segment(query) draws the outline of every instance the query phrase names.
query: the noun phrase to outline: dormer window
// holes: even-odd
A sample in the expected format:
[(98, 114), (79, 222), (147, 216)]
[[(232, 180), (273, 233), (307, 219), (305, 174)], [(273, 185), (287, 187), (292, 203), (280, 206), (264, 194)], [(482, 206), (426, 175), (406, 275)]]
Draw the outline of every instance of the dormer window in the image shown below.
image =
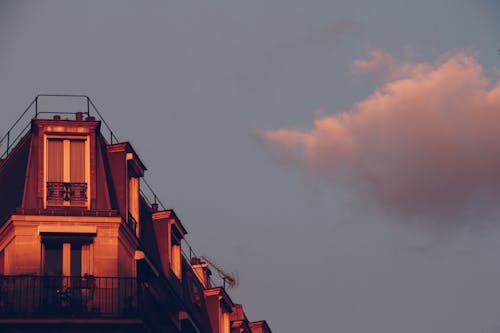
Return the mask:
[(173, 233), (172, 237), (171, 250), (171, 256), (170, 260), (171, 264), (171, 268), (173, 272), (177, 277), (179, 279), (181, 279), (182, 275), (181, 260), (181, 241), (179, 237)]
[(162, 267), (164, 271), (165, 275), (174, 277), (179, 280), (182, 280), (182, 253), (181, 244), (182, 240), (187, 233), (173, 210), (166, 210), (162, 211), (157, 211), (152, 214), (153, 225), (162, 263)]
[(45, 197), (45, 206), (77, 206), (88, 207), (89, 187), (88, 189), (89, 169), (89, 156), (88, 141), (86, 137), (65, 138), (57, 137), (48, 137), (46, 140), (46, 149), (45, 176), (46, 180)]
[(211, 324), (213, 332), (222, 333), (230, 333), (231, 328), (230, 313), (233, 312), (234, 304), (229, 297), (223, 288), (218, 287), (218, 288), (205, 289), (204, 292), (209, 312), (217, 315), (210, 317)]

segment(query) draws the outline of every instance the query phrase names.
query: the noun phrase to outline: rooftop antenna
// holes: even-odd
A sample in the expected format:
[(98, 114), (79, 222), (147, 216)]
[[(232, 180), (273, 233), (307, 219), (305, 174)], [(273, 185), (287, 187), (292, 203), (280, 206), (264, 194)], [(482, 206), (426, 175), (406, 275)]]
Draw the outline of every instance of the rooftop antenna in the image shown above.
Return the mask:
[(204, 260), (212, 267), (218, 272), (219, 276), (223, 279), (224, 283), (224, 287), (225, 289), (227, 283), (227, 285), (229, 289), (236, 288), (239, 284), (239, 278), (238, 274), (233, 272), (229, 273), (224, 270), (212, 260), (204, 256), (199, 257)]

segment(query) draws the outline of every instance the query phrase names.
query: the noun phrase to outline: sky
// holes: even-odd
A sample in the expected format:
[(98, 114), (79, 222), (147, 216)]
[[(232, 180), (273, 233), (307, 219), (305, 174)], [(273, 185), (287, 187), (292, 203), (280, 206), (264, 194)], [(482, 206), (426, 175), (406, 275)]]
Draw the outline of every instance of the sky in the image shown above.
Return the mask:
[(396, 0), (112, 1), (0, 1), (0, 133), (4, 133), (38, 93), (88, 94), (121, 140), (130, 140), (148, 168), (147, 178), (167, 207), (175, 209), (189, 233), (187, 237), (197, 253), (210, 257), (228, 271), (238, 272), (240, 285), (229, 292), (235, 302), (242, 303), (250, 320), (266, 319), (274, 332), (407, 332), (500, 332), (500, 212), (497, 203), (500, 198), (500, 55), (499, 0)]

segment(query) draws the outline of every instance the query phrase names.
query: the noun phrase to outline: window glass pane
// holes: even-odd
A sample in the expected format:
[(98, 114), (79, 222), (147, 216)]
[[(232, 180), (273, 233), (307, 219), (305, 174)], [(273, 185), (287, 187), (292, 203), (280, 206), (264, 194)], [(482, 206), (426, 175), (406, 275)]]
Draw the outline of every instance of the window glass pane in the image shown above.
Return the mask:
[(62, 275), (62, 242), (56, 241), (46, 241), (45, 243), (44, 274), (49, 275), (55, 275), (59, 276)]
[(132, 176), (129, 180), (129, 211), (132, 216), (135, 220), (135, 221), (139, 222), (140, 218), (139, 217), (139, 178), (133, 177)]
[(179, 279), (181, 279), (181, 246), (176, 244), (173, 244), (171, 249), (172, 253), (171, 264), (171, 268), (172, 270)]
[(82, 246), (81, 244), (73, 243), (71, 246), (71, 276), (81, 276), (82, 258)]
[(48, 168), (47, 181), (52, 182), (63, 182), (64, 178), (64, 149), (63, 140), (54, 139), (50, 139), (48, 142)]
[(74, 183), (75, 182), (81, 182), (81, 183), (85, 182), (85, 141), (81, 140), (70, 140), (70, 182)]

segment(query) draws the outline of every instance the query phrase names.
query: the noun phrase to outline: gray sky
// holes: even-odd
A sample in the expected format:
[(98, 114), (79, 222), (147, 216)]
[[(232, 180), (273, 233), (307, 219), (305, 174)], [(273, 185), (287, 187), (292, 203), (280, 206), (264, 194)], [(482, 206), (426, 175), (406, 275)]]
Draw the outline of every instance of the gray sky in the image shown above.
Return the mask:
[(175, 209), (189, 232), (188, 238), (198, 252), (213, 258), (228, 271), (238, 271), (241, 283), (231, 294), (234, 301), (243, 303), (250, 320), (267, 319), (274, 332), (392, 332), (500, 332), (500, 244), (499, 211), (488, 204), (498, 197), (479, 197), (473, 208), (450, 216), (427, 216), (425, 210), (406, 218), (381, 205), (347, 181), (333, 181), (284, 157), (256, 134), (258, 130), (311, 129), (316, 118), (350, 110), (384, 83), (351, 71), (353, 60), (368, 59), (371, 50), (382, 50), (401, 61), (433, 63), (444, 54), (464, 49), (475, 54), (487, 77), (494, 78), (499, 63), (500, 3), (496, 0), (424, 0), (418, 1), (374, 0), (132, 1), (0, 1), (0, 130), (3, 134), (37, 93), (74, 93), (90, 95), (121, 140), (130, 140), (148, 167), (148, 178), (167, 205)]

